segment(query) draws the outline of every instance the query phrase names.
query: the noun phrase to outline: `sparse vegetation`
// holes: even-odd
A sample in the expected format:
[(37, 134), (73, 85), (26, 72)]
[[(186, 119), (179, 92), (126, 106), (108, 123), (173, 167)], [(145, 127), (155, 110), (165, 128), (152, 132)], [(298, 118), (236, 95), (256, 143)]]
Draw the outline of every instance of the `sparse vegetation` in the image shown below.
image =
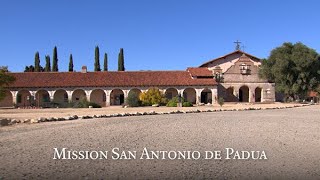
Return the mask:
[(141, 106), (141, 101), (139, 100), (139, 96), (136, 92), (130, 91), (126, 100), (126, 103), (131, 107), (136, 107)]
[(89, 108), (89, 106), (92, 106), (92, 108), (100, 108), (102, 107), (98, 104), (93, 102), (86, 101), (88, 100), (86, 98), (82, 98), (79, 102), (75, 102), (72, 107), (75, 108)]
[[(179, 97), (177, 97), (179, 96), (175, 97), (170, 100), (169, 101), (166, 105), (168, 107), (177, 107), (177, 105), (179, 102)], [(182, 97), (181, 98), (180, 103), (182, 103), (182, 107), (191, 107), (193, 106), (192, 103), (191, 103), (187, 101)]]
[(194, 105), (190, 102), (186, 101), (187, 102), (183, 102), (182, 106), (185, 107), (192, 107)]

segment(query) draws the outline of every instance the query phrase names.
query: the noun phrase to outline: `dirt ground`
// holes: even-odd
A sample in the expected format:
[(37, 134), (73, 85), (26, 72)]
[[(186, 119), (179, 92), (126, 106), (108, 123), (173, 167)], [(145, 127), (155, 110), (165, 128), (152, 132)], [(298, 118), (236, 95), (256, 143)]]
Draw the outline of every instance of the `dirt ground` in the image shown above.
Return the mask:
[(59, 108), (53, 109), (55, 108), (45, 109), (0, 109), (0, 118), (23, 119), (28, 119), (44, 117), (63, 117), (76, 115), (79, 116), (90, 115), (88, 116), (98, 115), (102, 115), (118, 113), (123, 113), (146, 112), (154, 111), (159, 112), (167, 112), (177, 110), (186, 111), (200, 109), (198, 110), (219, 109), (235, 109), (256, 108), (260, 108), (265, 109), (263, 108), (284, 107), (292, 107), (300, 104), (288, 103), (290, 104), (282, 103), (261, 104), (241, 103), (225, 103), (222, 108), (218, 105), (208, 106), (183, 107), (145, 107), (123, 108), (120, 106), (113, 106), (102, 108), (90, 108), (92, 109), (86, 108)]
[[(228, 111), (209, 113), (187, 114), (173, 114), (154, 116), (141, 116), (89, 119), (33, 124), (25, 124), (2, 127), (0, 129), (0, 179), (320, 179), (319, 157), (320, 143), (320, 105), (285, 109), (264, 110), (256, 111)], [(221, 150), (224, 158), (226, 148), (242, 151), (265, 151), (268, 159), (253, 160), (227, 159), (223, 158), (219, 160), (201, 158), (197, 160), (191, 159), (139, 159), (144, 148), (154, 151), (198, 151), (202, 153), (206, 151)], [(97, 150), (110, 152), (114, 148), (119, 148), (119, 152), (138, 151), (137, 159), (119, 159), (115, 160), (108, 155), (108, 159), (54, 159), (54, 148), (76, 151), (86, 150), (93, 151)], [(66, 113), (71, 110), (54, 110)], [(111, 109), (105, 108), (98, 112)], [(33, 110), (25, 110), (31, 113)]]

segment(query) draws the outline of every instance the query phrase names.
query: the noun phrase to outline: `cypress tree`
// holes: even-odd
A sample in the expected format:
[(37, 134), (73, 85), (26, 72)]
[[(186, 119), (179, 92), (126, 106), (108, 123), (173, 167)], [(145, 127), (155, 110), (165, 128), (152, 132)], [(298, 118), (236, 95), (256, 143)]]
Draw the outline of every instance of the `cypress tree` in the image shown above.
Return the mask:
[(95, 48), (95, 60), (94, 67), (94, 71), (101, 71), (100, 64), (99, 55), (100, 57), (99, 52), (99, 48), (97, 45)]
[(123, 48), (120, 48), (120, 51), (118, 55), (118, 71), (125, 71), (124, 62), (124, 57)]
[(52, 71), (54, 72), (58, 72), (58, 63), (57, 52), (57, 48), (55, 45), (53, 52), (53, 60)]
[(51, 70), (50, 57), (51, 56), (47, 55), (45, 57), (46, 61), (45, 72), (50, 72)]
[(34, 71), (36, 72), (40, 72), (40, 61), (39, 52), (36, 52), (35, 55), (35, 62)]
[(108, 71), (108, 60), (107, 53), (105, 53), (104, 56), (104, 71)]
[(72, 54), (70, 54), (69, 61), (69, 72), (73, 72), (73, 66), (74, 68), (73, 62), (73, 58)]

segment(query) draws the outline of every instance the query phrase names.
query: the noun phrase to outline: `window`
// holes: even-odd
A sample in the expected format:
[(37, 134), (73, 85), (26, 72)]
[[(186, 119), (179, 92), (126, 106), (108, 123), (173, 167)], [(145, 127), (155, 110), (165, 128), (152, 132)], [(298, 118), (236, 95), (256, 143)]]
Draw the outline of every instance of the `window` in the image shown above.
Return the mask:
[(250, 65), (245, 64), (241, 64), (240, 67), (240, 73), (244, 75), (250, 74), (251, 70), (250, 69)]

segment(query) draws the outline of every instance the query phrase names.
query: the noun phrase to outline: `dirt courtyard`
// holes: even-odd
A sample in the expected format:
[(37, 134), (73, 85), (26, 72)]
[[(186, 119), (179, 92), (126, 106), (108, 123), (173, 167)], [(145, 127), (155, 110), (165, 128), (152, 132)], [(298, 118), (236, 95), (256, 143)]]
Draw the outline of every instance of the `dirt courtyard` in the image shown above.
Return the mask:
[[(64, 121), (34, 124), (23, 124), (15, 126), (0, 127), (0, 179), (320, 179), (319, 163), (320, 159), (319, 153), (320, 145), (320, 105), (310, 106), (285, 109), (250, 111), (228, 111), (209, 113), (187, 114), (172, 114), (153, 116), (140, 116), (91, 119), (82, 119), (74, 121)], [(118, 148), (122, 152), (137, 151), (140, 156), (144, 148), (155, 151), (198, 151), (202, 153), (207, 150), (221, 150), (225, 157), (225, 149), (230, 148), (241, 151), (265, 151), (268, 159), (248, 159), (244, 160), (238, 159), (180, 159), (142, 159), (138, 158), (134, 159), (112, 159), (111, 155), (106, 159), (54, 159), (54, 148), (66, 148), (73, 151), (93, 151), (97, 150), (110, 152), (114, 148)]]
[(159, 107), (145, 107), (123, 108), (120, 106), (113, 106), (102, 108), (58, 108), (36, 109), (0, 109), (0, 118), (21, 119), (28, 119), (46, 117), (63, 117), (76, 115), (79, 116), (83, 116), (87, 115), (91, 116), (96, 115), (101, 115), (119, 113), (123, 113), (146, 112), (154, 111), (159, 112), (168, 112), (176, 110), (184, 111), (193, 110), (200, 109), (198, 110), (219, 109), (235, 109), (256, 108), (260, 108), (264, 109), (267, 108), (282, 107), (286, 107), (301, 106), (301, 104), (289, 103), (280, 103), (262, 104), (256, 103), (258, 104), (244, 103), (225, 103), (221, 108), (219, 105), (207, 106), (183, 107), (167, 107), (163, 106)]

